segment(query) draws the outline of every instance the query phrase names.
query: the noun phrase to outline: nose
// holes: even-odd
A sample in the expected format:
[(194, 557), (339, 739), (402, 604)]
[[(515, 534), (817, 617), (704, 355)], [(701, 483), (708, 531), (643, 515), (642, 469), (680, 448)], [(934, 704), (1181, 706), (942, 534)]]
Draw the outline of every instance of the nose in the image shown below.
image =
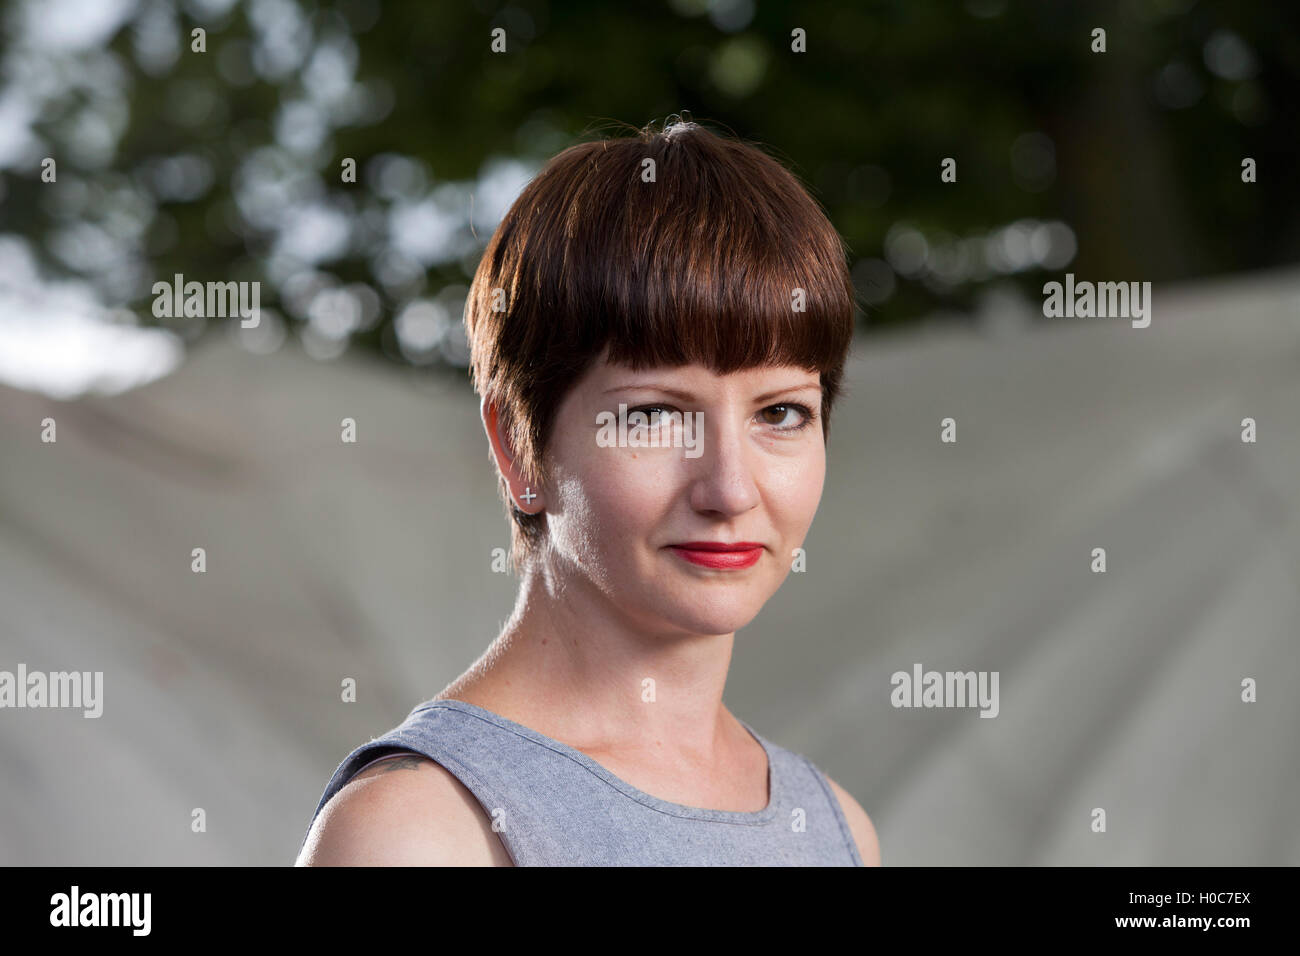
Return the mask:
[(697, 512), (730, 518), (745, 513), (758, 505), (760, 498), (757, 470), (759, 466), (756, 453), (743, 425), (727, 416), (706, 416), (702, 454), (691, 462), (694, 470), (689, 502)]

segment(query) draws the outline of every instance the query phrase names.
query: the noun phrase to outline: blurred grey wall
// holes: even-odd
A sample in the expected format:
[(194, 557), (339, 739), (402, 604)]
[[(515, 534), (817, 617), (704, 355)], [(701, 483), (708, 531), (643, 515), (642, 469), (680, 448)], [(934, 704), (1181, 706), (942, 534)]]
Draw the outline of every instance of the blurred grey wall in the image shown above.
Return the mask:
[[(1017, 320), (1012, 306), (994, 308), (982, 334), (938, 319), (904, 335), (859, 340), (832, 428), (827, 489), (807, 544), (807, 562), (738, 638), (726, 699), (731, 709), (779, 744), (806, 754), (857, 797), (876, 823), (886, 864), (1300, 864), (1300, 839), (1292, 818), (1300, 794), (1300, 378), (1300, 272), (1281, 272), (1157, 288), (1150, 328), (1112, 319)], [(370, 358), (309, 359), (293, 339), (273, 354), (253, 354), (224, 338), (194, 349), (174, 374), (125, 394), (63, 402), (0, 386), (0, 669), (104, 671), (104, 712), (97, 720), (69, 710), (0, 710), (0, 862), (12, 864), (289, 864), (330, 773), (351, 748), (394, 725), (474, 660), (512, 609), (515, 579), (491, 571), (492, 549), (509, 545), (473, 394), (466, 383), (408, 375)], [(891, 674), (923, 668), (999, 672), (999, 712), (892, 707)], [(357, 420), (357, 444), (340, 442), (342, 418)], [(940, 420), (956, 419), (957, 442), (940, 443)], [(57, 443), (41, 443), (41, 419), (57, 420)], [(1242, 678), (1258, 680), (1258, 702), (1241, 701)], [(1244, 417), (1258, 421), (1258, 442), (1240, 441)], [(191, 549), (206, 549), (207, 573), (191, 572)], [(1107, 549), (1107, 573), (1090, 571), (1094, 547)], [(357, 702), (339, 700), (344, 677), (357, 679)], [(1106, 809), (1106, 833), (1091, 832), (1093, 808)], [(206, 811), (206, 833), (190, 831), (195, 807)]]

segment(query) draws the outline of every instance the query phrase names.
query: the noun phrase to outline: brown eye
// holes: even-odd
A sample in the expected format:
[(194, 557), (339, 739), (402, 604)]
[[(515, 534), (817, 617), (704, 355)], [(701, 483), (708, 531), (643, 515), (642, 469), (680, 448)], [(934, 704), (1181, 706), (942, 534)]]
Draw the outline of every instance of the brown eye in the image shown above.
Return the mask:
[(768, 406), (759, 412), (761, 423), (771, 426), (780, 431), (795, 431), (806, 427), (813, 419), (813, 414), (810, 408), (800, 404), (791, 403)]

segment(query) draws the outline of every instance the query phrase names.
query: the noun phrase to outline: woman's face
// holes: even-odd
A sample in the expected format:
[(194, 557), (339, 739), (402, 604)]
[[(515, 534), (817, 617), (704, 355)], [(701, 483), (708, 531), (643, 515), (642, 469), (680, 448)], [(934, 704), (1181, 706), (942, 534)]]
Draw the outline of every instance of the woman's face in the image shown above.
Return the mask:
[[(755, 368), (721, 376), (700, 365), (636, 371), (600, 360), (574, 385), (559, 408), (546, 451), (552, 474), (544, 490), (552, 559), (563, 578), (604, 595), (637, 625), (652, 631), (722, 634), (746, 626), (783, 582), (814, 518), (824, 484), (825, 462), (819, 374), (795, 367)], [(718, 551), (739, 543), (751, 545), (747, 550)]]

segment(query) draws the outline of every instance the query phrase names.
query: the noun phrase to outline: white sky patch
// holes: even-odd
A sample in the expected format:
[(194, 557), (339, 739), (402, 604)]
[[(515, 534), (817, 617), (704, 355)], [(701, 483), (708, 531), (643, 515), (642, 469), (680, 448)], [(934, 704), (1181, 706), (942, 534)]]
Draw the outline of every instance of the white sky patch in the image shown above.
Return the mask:
[(432, 196), (415, 203), (397, 201), (389, 212), (389, 229), (391, 245), (404, 255), (425, 265), (449, 261), (456, 257), (458, 245), (455, 241), (456, 233), (467, 218), (460, 212), (444, 209)]
[(183, 342), (177, 335), (166, 330), (111, 323), (112, 313), (99, 301), (91, 286), (79, 281), (45, 282), (40, 276), (26, 242), (18, 237), (0, 235), (0, 382), (16, 388), (45, 394), (60, 400), (73, 399), (87, 393), (115, 394), (156, 380), (176, 369), (184, 358)]
[(253, 65), (262, 79), (277, 83), (302, 65), (310, 52), (313, 38), (311, 28), (300, 7), (291, 0), (250, 0), (246, 8), (248, 18), (254, 29), (256, 40), (253, 52)]
[(103, 47), (134, 14), (137, 6), (136, 0), (26, 0), (15, 10), (12, 22), (16, 25), (19, 44), (30, 49), (65, 52)]
[(37, 156), (41, 148), (41, 140), (34, 135), (30, 127), (37, 114), (36, 108), (27, 96), (17, 88), (11, 86), (0, 92), (0, 169), (23, 165), (32, 162)]
[(350, 219), (344, 214), (322, 203), (313, 203), (305, 206), (290, 209), (283, 227), (276, 239), (273, 255), (287, 256), (309, 265), (336, 259), (347, 252), (351, 233)]
[(344, 100), (355, 89), (354, 76), (359, 57), (355, 43), (348, 37), (331, 37), (316, 47), (302, 73), (302, 82), (308, 96), (324, 106), (331, 106)]
[(327, 115), (313, 102), (300, 100), (282, 103), (275, 117), (275, 137), (277, 142), (286, 149), (296, 154), (310, 154), (320, 147), (331, 131)]
[(480, 237), (491, 234), (527, 184), (540, 168), (521, 161), (512, 159), (494, 158), (485, 164), (473, 189), (474, 198), (473, 219), (474, 230)]

